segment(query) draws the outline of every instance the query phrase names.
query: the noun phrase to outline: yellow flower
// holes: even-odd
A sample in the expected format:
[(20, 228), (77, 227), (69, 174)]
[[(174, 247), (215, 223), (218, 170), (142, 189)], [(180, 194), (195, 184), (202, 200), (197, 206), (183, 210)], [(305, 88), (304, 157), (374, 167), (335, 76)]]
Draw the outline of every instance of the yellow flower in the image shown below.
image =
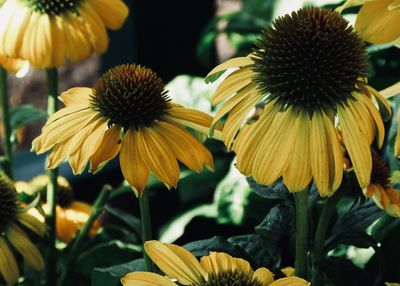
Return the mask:
[(373, 199), (376, 204), (379, 208), (383, 209), (390, 215), (396, 217), (400, 217), (400, 191), (395, 189), (390, 183), (396, 181), (396, 173), (391, 179), (389, 172), (389, 170), (385, 163), (379, 155), (373, 149), (373, 167), (370, 184), (363, 191), (364, 195)]
[(68, 60), (75, 62), (85, 59), (94, 54), (101, 54), (107, 50), (109, 40), (106, 28), (115, 30), (120, 28), (128, 15), (128, 9), (122, 0), (18, 0), (6, 0), (0, 11), (0, 54), (13, 58), (26, 59), (32, 66), (40, 68), (47, 68), (61, 66)]
[[(311, 285), (306, 281), (296, 277), (290, 277), (274, 280), (274, 274), (266, 268), (260, 268), (254, 271), (246, 260), (235, 258), (225, 253), (212, 252), (207, 256), (203, 256), (199, 262), (190, 252), (183, 248), (173, 244), (165, 244), (158, 241), (149, 241), (145, 243), (145, 251), (155, 263), (168, 277), (165, 277), (154, 273), (146, 272), (131, 272), (121, 279), (123, 286), (175, 286), (180, 285), (203, 286), (232, 285), (255, 286), (300, 286)], [(172, 282), (176, 280), (179, 284)]]
[[(56, 212), (56, 235), (58, 239), (68, 244), (74, 237), (76, 233), (87, 221), (91, 212), (91, 206), (84, 202), (74, 200), (74, 193), (71, 186), (66, 178), (58, 176), (57, 180), (58, 184), (58, 188)], [(35, 176), (26, 188), (20, 181), (19, 186), (24, 187), (26, 193), (31, 194), (40, 193), (42, 198), (46, 199), (47, 186), (49, 182), (49, 176), (46, 174)], [(100, 227), (99, 221), (96, 220), (93, 225), (89, 233), (89, 237), (93, 237), (97, 232)], [(28, 211), (39, 220), (44, 221), (43, 216), (35, 208)], [(45, 213), (48, 214), (49, 210), (48, 205), (45, 204), (42, 206)]]
[[(256, 49), (250, 56), (231, 59), (213, 69), (205, 80), (215, 77), (229, 69), (236, 69), (226, 77), (213, 95), (212, 104), (224, 103), (215, 116), (213, 124), (227, 116), (223, 130), (223, 140), (228, 148), (232, 148), (237, 154), (237, 168), (247, 176), (252, 176), (258, 183), (266, 185), (274, 183), (281, 175), (287, 188), (293, 192), (304, 190), (313, 178), (321, 196), (330, 196), (341, 185), (344, 164), (343, 151), (338, 133), (340, 129), (344, 145), (351, 157), (360, 186), (365, 187), (369, 184), (372, 167), (370, 147), (378, 130), (378, 145), (382, 146), (385, 132), (382, 119), (374, 103), (381, 105), (385, 120), (389, 118), (391, 111), (385, 99), (374, 89), (366, 83), (367, 55), (363, 41), (353, 32), (347, 21), (337, 13), (329, 10), (316, 8), (306, 8), (275, 20), (272, 27), (265, 29)], [(257, 122), (247, 122), (248, 115), (257, 103), (265, 103), (264, 109)]]
[(185, 108), (170, 101), (162, 81), (154, 72), (147, 68), (136, 65), (123, 65), (114, 68), (105, 73), (93, 88), (73, 88), (62, 94), (61, 99), (67, 106), (50, 117), (42, 130), (42, 134), (33, 141), (33, 149), (38, 153), (43, 153), (51, 149), (48, 165), (49, 168), (55, 168), (68, 157), (71, 166), (75, 174), (81, 174), (90, 160), (90, 172), (97, 172), (110, 160), (120, 153), (119, 159), (123, 175), (132, 187), (137, 196), (141, 196), (149, 177), (150, 171), (169, 188), (176, 187), (179, 179), (179, 169), (178, 160), (194, 171), (201, 172), (204, 165), (212, 170), (213, 162), (211, 154), (191, 133), (185, 130), (185, 126), (207, 134), (212, 121), (212, 117), (202, 112), (192, 109)]
[(11, 72), (16, 73), (20, 70), (25, 66), (26, 62), (22, 60), (5, 57), (5, 56), (0, 54), (0, 65), (1, 65), (7, 70)]
[(355, 25), (356, 30), (365, 41), (376, 44), (388, 43), (396, 41), (396, 44), (400, 44), (398, 40), (400, 37), (400, 1), (396, 0), (349, 0), (344, 3), (344, 5), (338, 8), (340, 12), (349, 7), (362, 5), (357, 17)]
[(0, 174), (0, 273), (7, 285), (15, 285), (20, 275), (18, 266), (12, 250), (12, 248), (19, 252), (22, 256), (26, 264), (38, 271), (42, 270), (44, 266), (44, 262), (40, 253), (34, 244), (30, 240), (24, 229), (25, 228), (32, 231), (43, 238), (46, 229), (44, 224), (32, 216), (28, 214), (26, 210), (20, 208), (16, 198), (16, 192), (13, 184), (10, 179), (3, 174)]

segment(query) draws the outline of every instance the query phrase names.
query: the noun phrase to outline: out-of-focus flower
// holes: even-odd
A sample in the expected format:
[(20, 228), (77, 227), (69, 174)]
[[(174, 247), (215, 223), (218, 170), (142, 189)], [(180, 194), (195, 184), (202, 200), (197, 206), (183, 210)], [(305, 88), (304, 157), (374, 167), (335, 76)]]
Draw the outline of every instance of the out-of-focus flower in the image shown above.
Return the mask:
[[(303, 191), (313, 178), (321, 196), (331, 196), (341, 184), (343, 173), (344, 157), (341, 141), (350, 155), (359, 184), (363, 188), (369, 185), (372, 166), (370, 147), (378, 130), (378, 145), (382, 146), (385, 132), (381, 116), (374, 103), (379, 104), (385, 120), (391, 116), (391, 110), (385, 99), (377, 91), (367, 84), (365, 77), (367, 73), (367, 55), (364, 43), (348, 24), (346, 20), (336, 12), (318, 8), (307, 8), (276, 19), (272, 26), (265, 29), (255, 51), (248, 56), (229, 60), (213, 69), (205, 80), (211, 80), (226, 70), (235, 69), (222, 82), (212, 98), (213, 105), (224, 102), (213, 119), (215, 124), (227, 115), (223, 131), (223, 139), (227, 147), (237, 152), (237, 168), (247, 176), (252, 176), (259, 184), (268, 185), (273, 183), (282, 176), (285, 184), (291, 192)], [(266, 102), (264, 109), (256, 122), (251, 123), (247, 121), (248, 114), (258, 102)], [(340, 129), (342, 142), (338, 134)]]
[(43, 68), (48, 68), (62, 66), (67, 59), (75, 62), (83, 60), (94, 54), (101, 54), (106, 51), (109, 41), (106, 28), (115, 30), (121, 27), (128, 15), (128, 8), (122, 0), (32, 0), (6, 0), (0, 11), (0, 53), (8, 57), (26, 60), (34, 67)]
[(355, 29), (365, 41), (376, 44), (388, 43), (396, 41), (396, 45), (400, 44), (398, 41), (400, 37), (400, 2), (397, 0), (347, 0), (342, 6), (337, 9), (340, 12), (347, 8), (362, 5), (357, 17), (355, 25)]
[[(233, 257), (225, 253), (217, 252), (212, 252), (208, 255), (201, 258), (200, 262), (187, 250), (179, 246), (172, 244), (166, 244), (156, 241), (149, 241), (144, 244), (146, 252), (159, 268), (165, 273), (167, 277), (148, 272), (131, 272), (121, 279), (123, 286), (147, 286), (151, 285), (158, 286), (173, 286), (182, 285), (201, 286), (234, 285), (257, 286), (265, 286), (269, 285), (274, 286), (301, 286), (310, 285), (310, 283), (300, 278), (294, 277), (290, 277), (274, 280), (274, 274), (266, 268), (260, 268), (254, 271), (246, 260)], [(178, 282), (178, 284), (172, 281)]]
[(0, 174), (0, 274), (8, 285), (15, 285), (20, 275), (18, 265), (12, 250), (13, 248), (20, 253), (24, 259), (25, 263), (34, 269), (38, 271), (42, 270), (44, 266), (44, 262), (40, 253), (36, 247), (31, 241), (24, 229), (25, 228), (33, 232), (42, 237), (45, 235), (46, 225), (41, 222), (34, 217), (27, 213), (27, 209), (22, 209), (19, 204), (16, 197), (17, 193), (12, 181), (4, 174)]
[[(58, 240), (68, 243), (74, 238), (78, 230), (82, 228), (89, 218), (91, 211), (91, 205), (74, 199), (74, 193), (72, 188), (67, 179), (59, 175), (57, 179), (58, 185), (58, 191), (56, 211), (56, 235)], [(47, 174), (43, 174), (36, 177), (29, 183), (18, 182), (18, 187), (26, 193), (32, 195), (36, 193), (40, 193), (42, 198), (43, 203), (42, 207), (45, 213), (49, 212), (48, 206), (45, 202), (47, 186), (49, 182), (49, 178)], [(95, 236), (101, 224), (96, 219), (88, 235), (91, 237)], [(29, 212), (40, 220), (44, 221), (44, 217), (35, 209), (31, 209)]]
[(390, 215), (396, 217), (400, 217), (400, 191), (396, 189), (392, 186), (392, 183), (399, 182), (398, 178), (399, 176), (395, 174), (394, 176), (390, 177), (389, 170), (385, 163), (379, 155), (374, 150), (372, 151), (373, 157), (373, 167), (370, 184), (365, 188), (363, 190), (364, 195), (373, 199), (376, 204), (379, 208), (383, 209)]
[(193, 109), (185, 108), (170, 101), (161, 79), (150, 69), (136, 65), (121, 65), (110, 70), (102, 76), (93, 89), (89, 88), (73, 88), (62, 94), (60, 98), (67, 106), (51, 116), (42, 130), (42, 134), (33, 141), (32, 148), (39, 154), (51, 150), (48, 167), (55, 168), (67, 158), (75, 174), (79, 174), (83, 172), (88, 161), (90, 161), (90, 172), (97, 172), (109, 161), (119, 153), (119, 160), (123, 175), (132, 187), (136, 195), (140, 197), (145, 187), (151, 170), (168, 188), (176, 187), (179, 179), (179, 169), (178, 160), (194, 171), (201, 172), (204, 165), (213, 170), (213, 162), (211, 153), (189, 132), (184, 129), (185, 126), (203, 133), (207, 134), (212, 121), (212, 117), (202, 112)]

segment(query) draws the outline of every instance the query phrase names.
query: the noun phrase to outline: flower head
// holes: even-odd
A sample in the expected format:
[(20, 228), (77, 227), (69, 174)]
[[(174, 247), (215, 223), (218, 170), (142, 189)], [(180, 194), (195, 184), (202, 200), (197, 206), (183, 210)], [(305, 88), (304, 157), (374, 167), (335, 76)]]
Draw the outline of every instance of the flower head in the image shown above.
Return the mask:
[[(206, 256), (203, 256), (199, 262), (190, 252), (183, 248), (172, 244), (166, 244), (156, 241), (149, 241), (145, 243), (145, 250), (150, 257), (162, 271), (166, 274), (168, 278), (157, 274), (146, 272), (131, 272), (121, 279), (123, 286), (143, 286), (148, 285), (171, 286), (181, 285), (202, 286), (232, 285), (255, 286), (265, 286), (269, 285), (274, 286), (284, 285), (293, 286), (302, 286), (311, 285), (306, 281), (296, 277), (290, 277), (274, 280), (274, 274), (266, 268), (260, 268), (254, 271), (246, 260), (233, 257), (225, 253), (213, 252)], [(171, 279), (176, 280), (179, 284), (174, 283)]]
[[(267, 185), (272, 183), (282, 176), (286, 186), (292, 192), (304, 190), (313, 178), (322, 196), (331, 196), (341, 183), (344, 163), (342, 143), (350, 155), (360, 185), (366, 187), (369, 183), (372, 166), (370, 146), (378, 129), (378, 146), (383, 144), (384, 127), (382, 119), (374, 103), (381, 106), (386, 118), (390, 117), (390, 109), (385, 99), (375, 90), (366, 83), (367, 55), (362, 41), (343, 18), (337, 13), (329, 10), (310, 7), (286, 15), (275, 20), (272, 27), (265, 29), (253, 53), (246, 57), (232, 59), (218, 66), (209, 73), (208, 79), (230, 68), (236, 68), (219, 86), (212, 99), (214, 105), (224, 102), (214, 118), (214, 124), (228, 114), (223, 131), (223, 139), (228, 148), (232, 148), (237, 154), (237, 167), (244, 174), (253, 177), (258, 183)], [(264, 110), (256, 122), (248, 122), (246, 118), (255, 105), (261, 102), (265, 103)]]
[(376, 44), (394, 42), (398, 43), (400, 36), (400, 3), (396, 0), (347, 0), (342, 6), (338, 8), (340, 12), (349, 7), (362, 5), (356, 19), (355, 28), (360, 35), (365, 41)]
[(122, 0), (6, 0), (0, 11), (0, 54), (13, 58), (26, 59), (33, 67), (46, 68), (61, 66), (68, 60), (75, 62), (83, 60), (94, 54), (101, 54), (107, 50), (109, 40), (106, 29), (120, 29), (128, 14), (128, 9)]
[(396, 176), (390, 177), (390, 173), (388, 168), (385, 163), (379, 155), (373, 149), (372, 153), (373, 163), (373, 168), (371, 176), (371, 181), (369, 185), (365, 188), (363, 190), (364, 195), (373, 199), (376, 204), (379, 208), (383, 209), (390, 215), (396, 217), (400, 217), (400, 191), (393, 187), (392, 183), (396, 181)]
[(49, 118), (42, 130), (42, 134), (33, 141), (33, 149), (39, 154), (51, 150), (48, 164), (48, 168), (55, 168), (67, 158), (75, 174), (81, 174), (90, 160), (90, 172), (97, 172), (110, 160), (120, 153), (119, 158), (123, 175), (133, 188), (136, 194), (140, 196), (146, 184), (151, 170), (168, 188), (176, 187), (179, 177), (179, 161), (191, 169), (200, 172), (204, 165), (212, 169), (213, 163), (211, 153), (189, 132), (184, 129), (185, 126), (206, 134), (212, 121), (211, 116), (199, 111), (185, 108), (170, 101), (165, 90), (164, 85), (154, 72), (147, 68), (137, 65), (124, 65), (113, 68), (102, 76), (94, 88), (72, 88), (60, 96), (66, 107), (57, 112)]
[(45, 225), (22, 209), (20, 207), (16, 197), (17, 194), (12, 181), (5, 174), (0, 174), (0, 274), (4, 279), (8, 285), (15, 285), (20, 275), (18, 265), (13, 253), (11, 246), (22, 255), (26, 264), (38, 271), (42, 270), (44, 265), (43, 259), (37, 248), (30, 240), (24, 229), (28, 229), (43, 237), (45, 233)]

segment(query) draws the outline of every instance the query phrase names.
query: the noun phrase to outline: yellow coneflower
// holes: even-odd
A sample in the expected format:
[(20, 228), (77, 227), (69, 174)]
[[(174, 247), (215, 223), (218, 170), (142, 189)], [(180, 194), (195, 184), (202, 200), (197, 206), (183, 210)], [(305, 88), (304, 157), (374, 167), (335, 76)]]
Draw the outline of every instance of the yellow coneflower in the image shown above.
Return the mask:
[(395, 189), (391, 184), (391, 179), (390, 175), (389, 170), (385, 163), (379, 155), (374, 151), (372, 152), (373, 164), (373, 168), (371, 176), (371, 181), (369, 185), (363, 190), (364, 196), (372, 198), (378, 207), (384, 210), (390, 215), (396, 217), (400, 217), (400, 191)]
[[(385, 112), (385, 117), (390, 117), (390, 108), (384, 98), (375, 90), (366, 83), (367, 56), (364, 44), (344, 18), (334, 11), (310, 7), (276, 19), (271, 27), (265, 29), (253, 53), (246, 57), (232, 59), (218, 66), (209, 73), (208, 78), (213, 77), (228, 69), (235, 68), (222, 82), (213, 96), (212, 105), (224, 103), (215, 116), (214, 124), (228, 114), (223, 131), (223, 139), (228, 148), (232, 148), (237, 154), (237, 167), (243, 174), (253, 177), (258, 183), (266, 185), (271, 184), (281, 177), (290, 191), (294, 192), (304, 190), (313, 178), (321, 196), (330, 196), (341, 185), (344, 160), (338, 132), (340, 130), (342, 139), (352, 161), (360, 185), (365, 188), (369, 183), (372, 167), (370, 146), (378, 129), (378, 146), (382, 145), (384, 137), (384, 128), (382, 119), (374, 103), (376, 100)], [(260, 118), (255, 122), (246, 124), (246, 117), (258, 102), (264, 102), (265, 106)]]
[(33, 149), (38, 153), (43, 153), (51, 149), (48, 165), (49, 168), (55, 168), (68, 157), (71, 166), (75, 174), (81, 174), (90, 160), (90, 172), (97, 172), (110, 160), (120, 153), (119, 158), (121, 169), (125, 178), (133, 188), (137, 196), (141, 196), (151, 171), (169, 188), (176, 187), (179, 177), (179, 169), (178, 160), (191, 169), (200, 172), (205, 164), (209, 168), (213, 169), (213, 162), (211, 154), (192, 134), (183, 128), (185, 126), (207, 134), (212, 121), (212, 117), (202, 112), (192, 109), (185, 108), (170, 101), (162, 81), (154, 72), (147, 68), (136, 65), (121, 65), (110, 70), (102, 76), (93, 89), (89, 88), (72, 88), (60, 96), (66, 107), (51, 116), (42, 130), (42, 134), (33, 141)]
[[(58, 184), (58, 188), (56, 212), (56, 235), (58, 240), (68, 243), (73, 239), (78, 230), (82, 228), (89, 218), (92, 209), (91, 205), (87, 204), (87, 203), (75, 200), (74, 193), (72, 187), (66, 178), (58, 176), (57, 180)], [(42, 199), (46, 197), (47, 186), (49, 182), (49, 177), (46, 173), (35, 177), (25, 188), (27, 193), (42, 193)], [(88, 235), (91, 237), (95, 236), (101, 224), (96, 219)], [(43, 217), (36, 209), (32, 209), (32, 215), (44, 221)], [(45, 213), (48, 213), (49, 209), (47, 203), (42, 206)]]
[(128, 14), (128, 9), (122, 0), (6, 0), (0, 11), (0, 53), (9, 57), (27, 60), (32, 66), (40, 68), (50, 68), (64, 65), (66, 60), (76, 62), (87, 58), (93, 54), (101, 54), (107, 50), (109, 40), (106, 29), (120, 29)]
[(400, 2), (397, 0), (347, 0), (342, 6), (337, 9), (340, 12), (347, 8), (355, 6), (362, 6), (356, 18), (355, 29), (365, 41), (376, 44), (388, 43), (396, 41), (400, 38)]
[(8, 285), (15, 285), (20, 275), (18, 265), (12, 251), (12, 247), (22, 255), (26, 264), (38, 271), (42, 270), (44, 266), (44, 262), (40, 253), (34, 244), (30, 240), (24, 229), (25, 228), (30, 230), (42, 237), (45, 235), (45, 225), (22, 209), (19, 205), (16, 198), (17, 193), (13, 184), (9, 178), (3, 174), (0, 174), (0, 274)]
[[(149, 241), (145, 243), (145, 249), (147, 253), (158, 267), (167, 275), (167, 277), (148, 272), (131, 272), (121, 279), (123, 286), (146, 286), (150, 285), (159, 286), (175, 286), (180, 285), (203, 286), (231, 285), (252, 286), (265, 286), (269, 285), (274, 286), (296, 286), (311, 285), (307, 281), (296, 277), (290, 277), (274, 280), (274, 274), (266, 268), (260, 268), (254, 271), (246, 260), (239, 258), (235, 258), (225, 253), (211, 252), (208, 256), (204, 256), (198, 261), (190, 252), (183, 248), (173, 244), (165, 244), (158, 241)], [(172, 281), (178, 281), (178, 284)]]

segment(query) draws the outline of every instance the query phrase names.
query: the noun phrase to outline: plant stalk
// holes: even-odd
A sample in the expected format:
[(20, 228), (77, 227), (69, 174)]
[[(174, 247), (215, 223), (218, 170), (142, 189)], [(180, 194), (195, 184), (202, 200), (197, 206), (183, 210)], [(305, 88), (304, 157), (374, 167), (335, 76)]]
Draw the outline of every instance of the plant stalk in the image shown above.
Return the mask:
[(148, 190), (144, 190), (144, 191), (141, 198), (139, 198), (139, 203), (141, 219), (142, 243), (143, 241), (143, 256), (144, 260), (145, 268), (146, 271), (151, 272), (153, 269), (153, 264), (150, 258), (145, 251), (144, 247), (144, 243), (147, 241), (151, 240), (152, 235), (151, 228), (151, 218), (149, 202), (148, 194)]
[[(57, 275), (57, 263), (56, 240), (56, 210), (57, 198), (58, 186), (57, 181), (58, 173), (58, 169), (48, 170), (49, 182), (47, 189), (47, 203), (49, 210), (47, 215), (46, 220), (49, 230), (48, 236), (49, 244), (50, 249), (47, 256), (47, 281), (48, 285), (56, 285)], [(49, 116), (56, 112), (58, 108), (58, 73), (56, 68), (46, 69), (47, 86), (48, 90), (48, 105), (47, 112)]]
[(307, 279), (308, 271), (308, 188), (300, 192), (296, 192), (294, 195), (295, 199), (295, 218), (296, 222), (295, 229), (296, 233), (295, 250), (295, 272), (296, 276), (302, 278)]
[(88, 234), (91, 229), (93, 224), (98, 217), (101, 213), (111, 194), (112, 189), (109, 185), (105, 185), (96, 200), (92, 207), (91, 213), (87, 221), (81, 230), (77, 234), (76, 238), (73, 243), (68, 257), (67, 257), (65, 269), (60, 278), (58, 285), (60, 286), (64, 285), (70, 275), (80, 250), (81, 250), (81, 246), (87, 237)]
[(7, 71), (0, 64), (0, 90), (1, 94), (0, 96), (1, 100), (2, 118), (2, 133), (4, 156), (4, 166), (3, 164), (5, 174), (11, 179), (14, 180), (13, 161), (13, 156), (12, 145), (11, 141), (12, 131), (10, 123), (10, 105), (8, 93), (7, 75)]

